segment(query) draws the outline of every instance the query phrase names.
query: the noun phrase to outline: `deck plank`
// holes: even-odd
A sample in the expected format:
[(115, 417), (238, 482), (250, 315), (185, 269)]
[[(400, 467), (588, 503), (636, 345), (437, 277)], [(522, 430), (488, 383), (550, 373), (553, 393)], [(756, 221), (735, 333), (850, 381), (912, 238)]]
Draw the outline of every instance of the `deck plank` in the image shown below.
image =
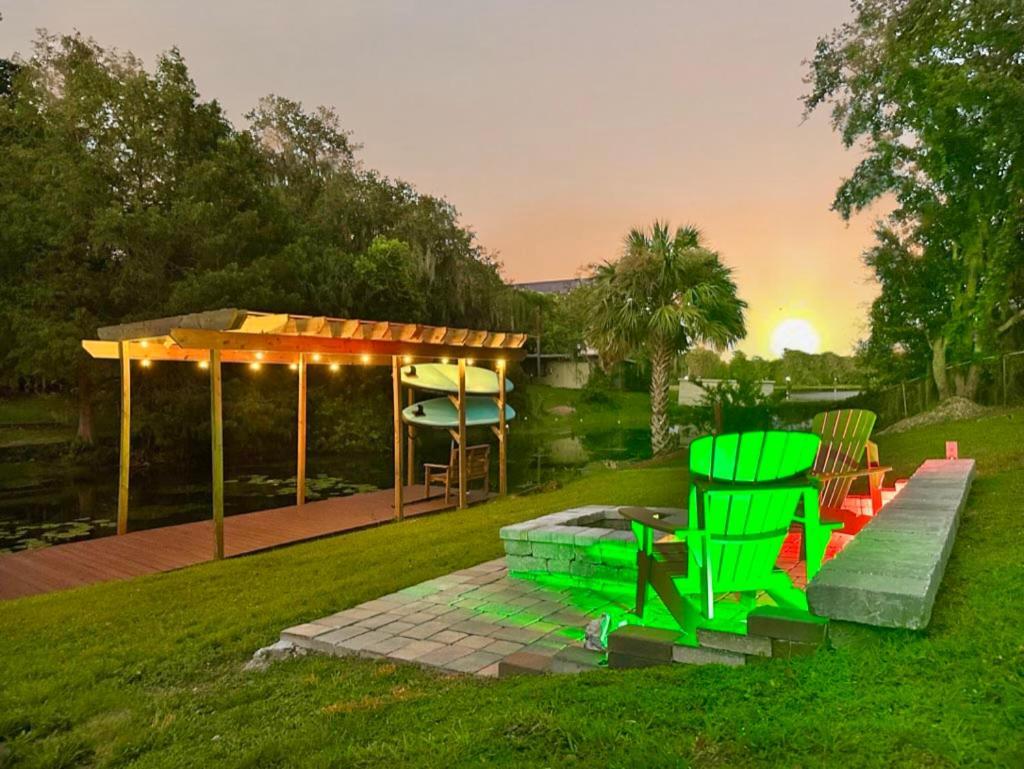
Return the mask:
[[(0, 555), (0, 600), (46, 593), (101, 582), (129, 579), (146, 574), (169, 571), (210, 561), (213, 557), (213, 528), (210, 520), (134, 531), (121, 536), (111, 536)], [(389, 489), (306, 503), (303, 507), (290, 506), (225, 517), (225, 544), (227, 557), (236, 557), (294, 543), (391, 522), (394, 518), (393, 491)], [(443, 499), (421, 501), (423, 486), (404, 487), (406, 499), (418, 500), (407, 504), (406, 518), (452, 509), (455, 501), (446, 504)], [(483, 501), (483, 493), (470, 493), (470, 501)]]

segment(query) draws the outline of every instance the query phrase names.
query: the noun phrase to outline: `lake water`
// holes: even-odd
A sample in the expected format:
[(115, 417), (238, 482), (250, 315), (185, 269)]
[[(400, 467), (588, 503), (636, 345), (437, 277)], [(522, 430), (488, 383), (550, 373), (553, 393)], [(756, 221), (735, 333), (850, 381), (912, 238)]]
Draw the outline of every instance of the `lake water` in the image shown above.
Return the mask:
[[(117, 467), (82, 473), (52, 467), (41, 461), (0, 466), (0, 553), (114, 534), (116, 525)], [(605, 431), (536, 435), (524, 430), (510, 435), (508, 460), (509, 490), (514, 493), (526, 493), (579, 475), (587, 464), (596, 461), (621, 462), (650, 456), (648, 429), (621, 429)], [(194, 466), (156, 466), (132, 469), (129, 526), (133, 530), (208, 519), (210, 515), (210, 486), (208, 465), (198, 463)], [(295, 491), (294, 461), (284, 459), (258, 463), (226, 462), (225, 515), (231, 515), (293, 504)], [(308, 499), (347, 495), (392, 485), (393, 466), (390, 453), (362, 453), (356, 456), (322, 456), (311, 452), (308, 458)], [(417, 439), (417, 464), (425, 461), (446, 462), (449, 446), (443, 434), (436, 433), (429, 440)], [(492, 449), (492, 484), (496, 486), (496, 449)]]

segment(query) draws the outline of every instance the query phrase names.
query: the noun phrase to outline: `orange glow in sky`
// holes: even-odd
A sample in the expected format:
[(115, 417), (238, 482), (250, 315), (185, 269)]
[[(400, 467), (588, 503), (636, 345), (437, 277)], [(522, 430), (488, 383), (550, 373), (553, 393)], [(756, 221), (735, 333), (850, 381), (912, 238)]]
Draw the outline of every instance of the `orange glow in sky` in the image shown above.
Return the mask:
[(627, 229), (657, 219), (696, 224), (735, 272), (741, 295), (749, 304), (749, 336), (739, 347), (749, 354), (771, 355), (773, 331), (787, 318), (805, 319), (820, 336), (820, 348), (846, 354), (865, 332), (867, 308), (876, 291), (858, 255), (871, 241), (872, 215), (863, 215), (847, 225), (829, 207), (836, 187), (857, 159), (843, 150), (824, 113), (802, 122), (803, 61), (813, 53), (815, 40), (848, 18), (848, 0), (644, 3), (446, 0), (438, 3), (324, 0), (305, 2), (107, 0), (86, 5), (72, 0), (35, 0), (6, 6), (0, 26), (0, 54), (27, 53), (37, 27), (65, 33), (77, 28), (105, 45), (131, 50), (151, 65), (157, 52), (178, 45), (203, 97), (218, 99), (235, 122), (267, 92), (334, 107), (362, 149), (365, 164), (453, 202), (485, 248), (498, 252), (506, 278), (515, 282), (571, 277), (589, 263), (615, 258)]

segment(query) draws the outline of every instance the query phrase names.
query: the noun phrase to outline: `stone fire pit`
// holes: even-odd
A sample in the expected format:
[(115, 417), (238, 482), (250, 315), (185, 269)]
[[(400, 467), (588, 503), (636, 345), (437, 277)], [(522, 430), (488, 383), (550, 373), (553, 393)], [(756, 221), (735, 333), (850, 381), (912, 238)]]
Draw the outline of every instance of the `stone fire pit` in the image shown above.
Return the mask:
[[(592, 505), (559, 512), (521, 523), (503, 527), (500, 531), (510, 575), (534, 576), (551, 575), (629, 584), (636, 584), (636, 541), (628, 522), (617, 513), (618, 505)], [(679, 512), (664, 508), (654, 508), (667, 512)]]

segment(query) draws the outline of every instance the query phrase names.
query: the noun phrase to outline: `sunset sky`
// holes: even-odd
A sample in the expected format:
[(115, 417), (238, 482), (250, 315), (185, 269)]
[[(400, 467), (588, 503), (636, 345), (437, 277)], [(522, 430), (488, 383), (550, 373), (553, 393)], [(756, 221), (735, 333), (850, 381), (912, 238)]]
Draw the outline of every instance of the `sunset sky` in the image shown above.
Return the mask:
[(264, 94), (277, 92), (307, 105), (332, 105), (360, 144), (364, 163), (452, 201), (485, 247), (498, 252), (507, 278), (515, 282), (571, 277), (587, 264), (616, 257), (626, 230), (658, 218), (697, 225), (736, 273), (741, 295), (749, 304), (749, 336), (739, 347), (751, 354), (769, 355), (772, 332), (786, 319), (807, 320), (821, 337), (821, 348), (847, 354), (866, 330), (866, 311), (875, 291), (858, 255), (871, 240), (872, 214), (846, 224), (829, 208), (836, 185), (855, 163), (821, 114), (801, 122), (802, 75), (817, 38), (848, 18), (848, 0), (624, 3), (440, 0), (436, 2), (193, 0), (25, 0), (0, 4), (0, 55), (29, 51), (36, 27), (59, 33), (77, 29), (105, 45), (133, 51), (151, 65), (159, 51), (179, 46), (204, 97), (218, 99), (235, 122)]

